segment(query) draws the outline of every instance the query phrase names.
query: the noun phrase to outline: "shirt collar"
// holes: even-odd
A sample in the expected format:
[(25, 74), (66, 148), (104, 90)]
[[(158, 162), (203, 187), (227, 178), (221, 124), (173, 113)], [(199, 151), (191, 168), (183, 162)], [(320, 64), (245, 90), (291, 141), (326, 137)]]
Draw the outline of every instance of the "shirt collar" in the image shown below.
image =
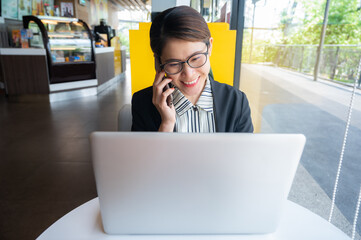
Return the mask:
[[(196, 106), (197, 106), (205, 111), (212, 113), (213, 113), (213, 99), (211, 87), (209, 78), (207, 76), (206, 84), (203, 90), (201, 95), (196, 104)], [(176, 111), (179, 116), (183, 115), (186, 112), (191, 108), (193, 107), (193, 105), (183, 94), (177, 87), (175, 87), (175, 91), (173, 93), (173, 103)]]

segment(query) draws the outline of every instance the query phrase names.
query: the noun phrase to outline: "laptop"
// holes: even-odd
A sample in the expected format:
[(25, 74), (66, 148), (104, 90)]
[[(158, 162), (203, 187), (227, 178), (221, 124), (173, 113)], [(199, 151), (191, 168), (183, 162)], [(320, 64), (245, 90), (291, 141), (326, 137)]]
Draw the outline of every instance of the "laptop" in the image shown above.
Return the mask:
[(131, 234), (160, 235), (172, 235), (176, 234), (187, 235), (211, 235), (268, 234), (276, 231), (306, 140), (302, 134), (259, 134), (237, 133), (213, 133), (195, 134), (143, 132), (93, 132), (91, 138), (92, 159), (104, 231), (109, 234), (127, 235)]

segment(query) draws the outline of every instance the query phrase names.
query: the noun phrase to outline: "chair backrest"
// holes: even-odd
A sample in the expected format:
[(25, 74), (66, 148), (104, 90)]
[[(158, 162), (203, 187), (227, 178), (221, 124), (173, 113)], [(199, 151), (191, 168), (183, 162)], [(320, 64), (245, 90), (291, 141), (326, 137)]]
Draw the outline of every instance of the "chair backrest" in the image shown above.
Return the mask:
[(119, 109), (118, 118), (118, 131), (131, 131), (132, 120), (131, 105), (132, 104), (124, 104), (120, 110)]
[[(132, 94), (147, 87), (151, 86), (154, 80), (155, 72), (153, 52), (150, 47), (150, 42), (149, 31), (152, 23), (139, 23), (139, 30), (129, 30), (130, 61), (131, 67), (131, 76)], [(213, 44), (213, 49), (210, 58), (211, 67), (213, 72), (214, 78), (216, 81), (230, 85), (233, 85), (236, 35), (236, 30), (229, 30), (229, 25), (226, 23), (208, 23), (211, 35), (214, 39)]]

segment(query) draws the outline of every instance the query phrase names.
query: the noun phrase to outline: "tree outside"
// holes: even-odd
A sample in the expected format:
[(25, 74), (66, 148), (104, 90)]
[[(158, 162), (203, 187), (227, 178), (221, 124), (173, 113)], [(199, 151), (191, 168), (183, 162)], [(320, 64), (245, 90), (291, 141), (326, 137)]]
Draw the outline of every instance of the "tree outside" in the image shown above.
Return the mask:
[[(316, 53), (320, 38), (326, 1), (302, 0), (290, 0), (287, 7), (282, 10), (280, 19), (276, 28), (270, 29), (254, 29), (254, 34), (252, 44), (252, 57), (250, 57), (250, 51), (251, 29), (246, 29), (244, 35), (244, 49), (242, 53), (243, 62), (248, 63), (265, 63), (288, 68), (308, 74), (312, 74), (316, 58)], [(331, 0), (325, 38), (324, 47), (322, 51), (320, 66), (320, 77), (326, 78), (350, 85), (356, 80), (360, 83), (359, 78), (356, 74), (356, 70), (361, 56), (361, 9), (359, 0)], [(257, 8), (255, 17), (257, 18)]]

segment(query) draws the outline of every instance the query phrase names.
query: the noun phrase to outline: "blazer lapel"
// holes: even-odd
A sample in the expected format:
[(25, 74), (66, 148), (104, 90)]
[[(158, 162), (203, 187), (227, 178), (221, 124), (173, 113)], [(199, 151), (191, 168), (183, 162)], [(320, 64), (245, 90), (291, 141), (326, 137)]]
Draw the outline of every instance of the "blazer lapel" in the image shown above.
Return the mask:
[(222, 103), (222, 99), (223, 97), (220, 89), (218, 84), (214, 80), (212, 75), (209, 75), (210, 82), (213, 96), (213, 108), (214, 116), (215, 120), (216, 132), (225, 132), (225, 116), (222, 117), (222, 106), (221, 108)]

